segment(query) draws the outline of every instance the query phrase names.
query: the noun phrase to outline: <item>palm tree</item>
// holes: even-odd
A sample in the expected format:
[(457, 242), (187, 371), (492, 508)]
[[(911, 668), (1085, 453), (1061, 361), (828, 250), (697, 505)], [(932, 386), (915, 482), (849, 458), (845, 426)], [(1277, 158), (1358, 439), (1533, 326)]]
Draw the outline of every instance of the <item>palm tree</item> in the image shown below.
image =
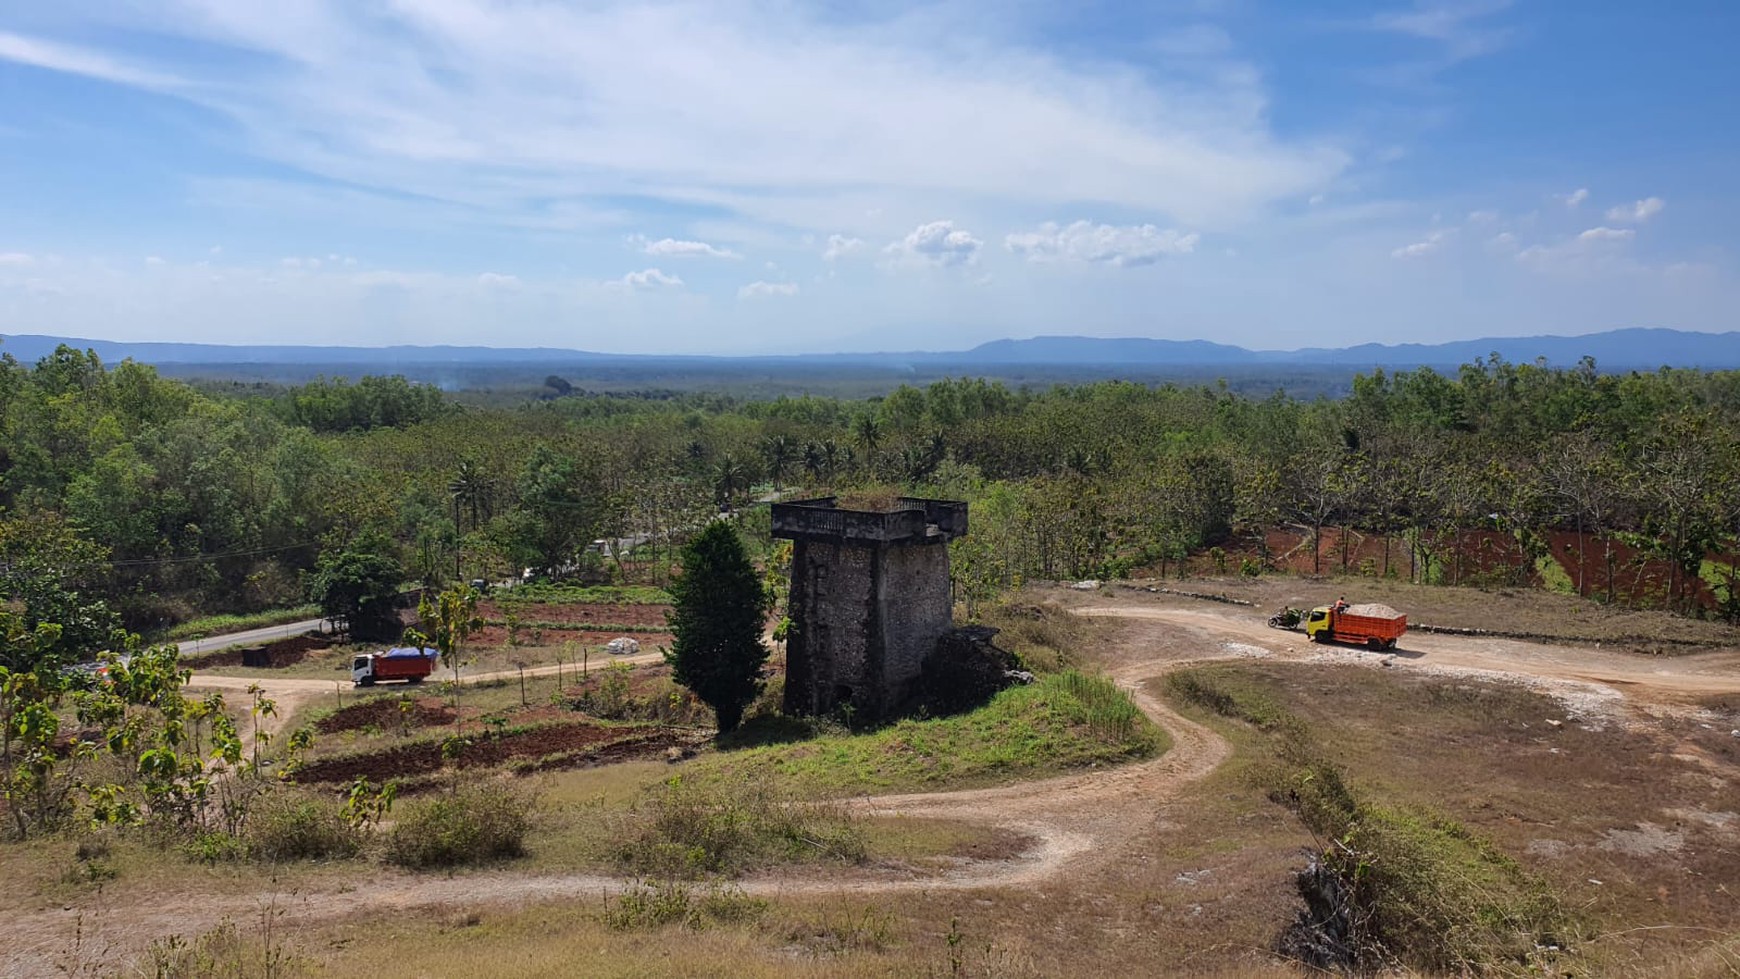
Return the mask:
[(456, 531), (460, 530), (458, 518), (459, 508), (463, 505), (470, 516), (473, 530), (480, 524), (480, 514), (487, 510), (489, 501), (490, 481), (476, 461), (469, 459), (459, 461), (456, 474), (449, 484), (449, 491), (455, 501)]
[(803, 466), (812, 484), (818, 484), (822, 482), (823, 476), (827, 468), (827, 462), (821, 445), (815, 442), (809, 442), (804, 446), (803, 461)]
[(716, 500), (728, 508), (737, 494), (749, 489), (753, 480), (748, 468), (729, 453), (720, 458), (713, 471)]
[(793, 460), (794, 446), (790, 439), (783, 435), (772, 435), (763, 440), (762, 452), (767, 464), (769, 476), (776, 492), (782, 489), (782, 482), (787, 469)]
[(873, 460), (874, 454), (880, 440), (881, 430), (874, 416), (867, 414), (859, 417), (854, 426), (854, 433), (857, 439), (865, 448), (865, 457), (867, 462)]
[[(820, 449), (824, 464), (824, 473), (826, 481), (831, 485), (832, 484), (840, 462), (841, 447), (832, 437), (824, 440), (820, 443)], [(851, 453), (848, 446), (846, 450), (848, 459)]]

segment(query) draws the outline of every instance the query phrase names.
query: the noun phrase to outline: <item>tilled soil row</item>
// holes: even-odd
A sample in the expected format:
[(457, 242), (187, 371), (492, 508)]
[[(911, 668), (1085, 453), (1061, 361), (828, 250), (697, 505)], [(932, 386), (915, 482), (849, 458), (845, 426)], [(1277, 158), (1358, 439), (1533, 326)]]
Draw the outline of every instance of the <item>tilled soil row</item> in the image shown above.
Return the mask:
[[(583, 722), (554, 724), (521, 731), (496, 734), (478, 732), (457, 759), (457, 767), (494, 766), (519, 758), (537, 758), (620, 741), (657, 739), (655, 730), (603, 726)], [(295, 771), (294, 780), (303, 783), (348, 783), (360, 776), (378, 782), (390, 778), (406, 778), (432, 773), (444, 767), (441, 741), (419, 740), (374, 752), (316, 760)]]
[(429, 727), (453, 723), (455, 715), (453, 709), (436, 698), (420, 698), (412, 701), (409, 711), (403, 710), (397, 697), (370, 700), (344, 707), (318, 720), (314, 727), (321, 733), (328, 734), (374, 727), (384, 730), (399, 726)]

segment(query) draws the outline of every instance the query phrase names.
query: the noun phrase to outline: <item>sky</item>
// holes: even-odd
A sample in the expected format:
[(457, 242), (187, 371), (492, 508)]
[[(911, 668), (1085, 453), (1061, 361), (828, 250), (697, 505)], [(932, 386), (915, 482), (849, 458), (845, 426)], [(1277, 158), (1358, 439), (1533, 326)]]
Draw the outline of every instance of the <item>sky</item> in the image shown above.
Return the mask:
[(0, 0), (0, 331), (123, 340), (362, 345), (458, 343), (648, 353), (732, 353), (964, 349), (994, 338), (1061, 334), (1202, 339), (1267, 350), (1658, 327), (1703, 331), (1740, 330), (1740, 58), (1740, 4), (1725, 0), (1403, 0), (1396, 2), (1237, 0), (879, 2), (796, 0), (619, 3), (612, 0)]

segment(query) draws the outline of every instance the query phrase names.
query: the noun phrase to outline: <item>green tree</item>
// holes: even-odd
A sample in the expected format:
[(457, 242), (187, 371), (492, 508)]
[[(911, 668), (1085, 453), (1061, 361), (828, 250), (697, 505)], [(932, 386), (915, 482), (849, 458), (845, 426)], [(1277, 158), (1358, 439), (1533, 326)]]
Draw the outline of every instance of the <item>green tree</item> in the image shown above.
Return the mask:
[(534, 449), (521, 470), (516, 486), (519, 506), (510, 518), (506, 535), (515, 545), (516, 559), (547, 574), (554, 575), (576, 562), (583, 546), (594, 538), (606, 512), (604, 495), (594, 479), (573, 457), (541, 444)]
[[(0, 603), (17, 602), (24, 626), (33, 630), (46, 623), (57, 626), (56, 639), (44, 646), (30, 648), (36, 656), (69, 659), (86, 658), (113, 643), (121, 622), (107, 602), (91, 593), (101, 589), (109, 567), (109, 549), (81, 537), (71, 525), (50, 512), (0, 520)], [(28, 671), (38, 664), (11, 658), (22, 653), (8, 652), (0, 665)]]
[(405, 570), (393, 553), (392, 542), (379, 532), (366, 532), (340, 548), (330, 548), (322, 552), (310, 581), (310, 598), (320, 606), (323, 615), (341, 623), (353, 638), (384, 641), (397, 638), (401, 630), (396, 605), (399, 588), (405, 577)]
[(690, 689), (716, 712), (720, 733), (729, 733), (739, 725), (744, 710), (761, 688), (760, 670), (770, 654), (761, 637), (772, 599), (750, 561), (738, 533), (729, 522), (716, 521), (708, 525), (683, 551), (683, 572), (670, 587), (674, 603), (668, 618), (675, 638), (666, 656), (675, 680)]
[(480, 594), (468, 585), (457, 585), (441, 593), (432, 600), (426, 595), (420, 600), (418, 608), (419, 624), (418, 629), (406, 631), (407, 640), (420, 647), (434, 647), (438, 652), (442, 664), (453, 671), (454, 699), (457, 707), (462, 645), (472, 633), (483, 626), (483, 620), (475, 613)]

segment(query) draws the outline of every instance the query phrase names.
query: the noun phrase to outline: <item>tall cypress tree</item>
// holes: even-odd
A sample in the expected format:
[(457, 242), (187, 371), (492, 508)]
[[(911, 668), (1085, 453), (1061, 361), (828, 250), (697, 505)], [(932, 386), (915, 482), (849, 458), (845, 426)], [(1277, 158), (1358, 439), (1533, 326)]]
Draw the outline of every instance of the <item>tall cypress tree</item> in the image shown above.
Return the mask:
[(727, 521), (716, 521), (708, 525), (682, 552), (682, 573), (670, 587), (674, 602), (669, 618), (675, 640), (666, 655), (676, 681), (689, 688), (715, 711), (721, 734), (734, 730), (761, 687), (760, 670), (770, 654), (761, 637), (772, 599), (750, 561), (736, 530)]

